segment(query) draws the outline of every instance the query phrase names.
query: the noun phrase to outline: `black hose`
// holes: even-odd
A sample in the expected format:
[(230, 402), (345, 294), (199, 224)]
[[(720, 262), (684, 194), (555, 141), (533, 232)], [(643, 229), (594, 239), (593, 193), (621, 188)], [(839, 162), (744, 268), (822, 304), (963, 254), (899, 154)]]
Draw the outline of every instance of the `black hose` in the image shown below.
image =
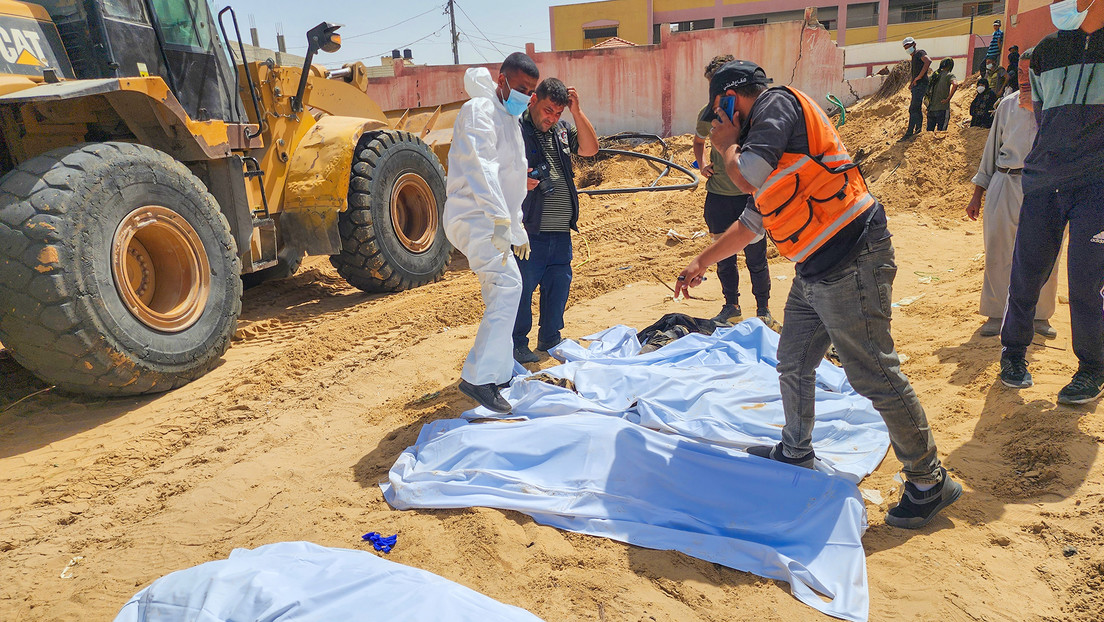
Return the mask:
[[(672, 161), (648, 154), (616, 149), (599, 149), (598, 154), (619, 155), (639, 158), (665, 165), (667, 168), (656, 179), (651, 186), (643, 187), (617, 188), (590, 190), (577, 190), (578, 194), (599, 195), (656, 191), (692, 190), (698, 186), (699, 178), (693, 171)], [(666, 186), (658, 186), (654, 185), (667, 173), (671, 167), (686, 175), (694, 181), (685, 184)], [(634, 135), (641, 137), (651, 137), (663, 142), (658, 136), (650, 135)], [(617, 138), (628, 137), (625, 133), (610, 138)]]

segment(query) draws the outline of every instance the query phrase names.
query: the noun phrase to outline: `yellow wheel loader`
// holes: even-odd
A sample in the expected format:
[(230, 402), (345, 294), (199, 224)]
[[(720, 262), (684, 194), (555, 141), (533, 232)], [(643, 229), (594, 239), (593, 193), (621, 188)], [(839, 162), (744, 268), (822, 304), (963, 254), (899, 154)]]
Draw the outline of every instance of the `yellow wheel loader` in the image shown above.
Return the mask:
[[(411, 115), (384, 112), (360, 87), (328, 75), (311, 61), (318, 51), (333, 52), (341, 46), (336, 26), (324, 22), (307, 32), (308, 49), (303, 67), (280, 67), (271, 62), (233, 64), (227, 52), (226, 12), (240, 41), (233, 12), (227, 7), (215, 19), (205, 0), (0, 0), (0, 340), (18, 362), (47, 382), (69, 392), (110, 396), (165, 391), (211, 371), (228, 347), (241, 309), (242, 276), (257, 280), (293, 273), (303, 255), (327, 255), (347, 282), (366, 291), (396, 291), (431, 282), (442, 276), (450, 249), (441, 224), (446, 178), (437, 153), (422, 139), (434, 130), (430, 119), (417, 135), (402, 130)], [(449, 136), (435, 137), (438, 153), (448, 148)]]

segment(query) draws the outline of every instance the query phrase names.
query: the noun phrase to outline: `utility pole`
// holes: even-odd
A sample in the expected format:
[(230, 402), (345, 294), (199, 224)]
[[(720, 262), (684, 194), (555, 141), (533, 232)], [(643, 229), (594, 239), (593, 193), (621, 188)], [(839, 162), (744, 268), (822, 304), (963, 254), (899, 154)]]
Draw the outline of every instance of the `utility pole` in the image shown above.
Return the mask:
[[(971, 8), (968, 45), (969, 45), (968, 54), (971, 61), (974, 61), (974, 51), (976, 48), (974, 40), (974, 19), (977, 12), (977, 7), (976, 5)], [(970, 72), (972, 75), (973, 69), (971, 66)]]
[(448, 0), (448, 11), (450, 15), (451, 27), (451, 33), (452, 49), (454, 60), (454, 64), (459, 64), (458, 51), (458, 40), (456, 28), (455, 11), (454, 0)]

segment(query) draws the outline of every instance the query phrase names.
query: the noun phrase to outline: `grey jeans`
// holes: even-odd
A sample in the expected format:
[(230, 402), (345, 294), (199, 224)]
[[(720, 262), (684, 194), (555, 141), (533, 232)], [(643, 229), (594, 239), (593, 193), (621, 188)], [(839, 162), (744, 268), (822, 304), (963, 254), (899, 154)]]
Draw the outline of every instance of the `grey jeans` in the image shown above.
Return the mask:
[(830, 346), (834, 344), (849, 382), (857, 392), (870, 400), (887, 425), (891, 443), (909, 481), (918, 484), (935, 484), (942, 479), (936, 445), (923, 409), (907, 378), (903, 375), (890, 331), (892, 283), (897, 272), (891, 240), (887, 239), (877, 242), (868, 242), (857, 258), (813, 283), (796, 276), (787, 301), (778, 351), (780, 385), (786, 421), (782, 434), (784, 454), (791, 457), (802, 457), (812, 450), (811, 436), (815, 417), (815, 370)]

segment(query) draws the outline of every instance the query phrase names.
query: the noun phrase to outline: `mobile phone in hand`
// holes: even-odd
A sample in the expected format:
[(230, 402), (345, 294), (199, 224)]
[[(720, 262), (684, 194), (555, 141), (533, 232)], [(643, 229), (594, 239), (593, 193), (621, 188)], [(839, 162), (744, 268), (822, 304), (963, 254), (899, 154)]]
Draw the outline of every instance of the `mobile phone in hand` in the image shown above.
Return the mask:
[(720, 107), (727, 114), (729, 119), (732, 119), (734, 116), (735, 96), (723, 96), (720, 100)]

